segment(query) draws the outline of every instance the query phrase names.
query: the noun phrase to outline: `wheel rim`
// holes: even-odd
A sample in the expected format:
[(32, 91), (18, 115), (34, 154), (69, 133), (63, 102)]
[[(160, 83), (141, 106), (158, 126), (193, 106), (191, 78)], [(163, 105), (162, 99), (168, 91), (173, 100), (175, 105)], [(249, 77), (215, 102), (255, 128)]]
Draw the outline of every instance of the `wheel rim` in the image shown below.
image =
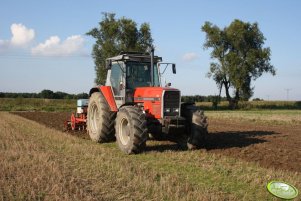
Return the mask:
[(118, 131), (119, 138), (120, 140), (123, 145), (127, 145), (130, 140), (130, 125), (127, 119), (125, 118), (123, 118), (120, 123), (119, 128), (119, 133)]
[(91, 129), (94, 134), (96, 132), (98, 128), (99, 116), (99, 112), (98, 108), (96, 104), (94, 104), (91, 106), (90, 117), (91, 117), (90, 120)]

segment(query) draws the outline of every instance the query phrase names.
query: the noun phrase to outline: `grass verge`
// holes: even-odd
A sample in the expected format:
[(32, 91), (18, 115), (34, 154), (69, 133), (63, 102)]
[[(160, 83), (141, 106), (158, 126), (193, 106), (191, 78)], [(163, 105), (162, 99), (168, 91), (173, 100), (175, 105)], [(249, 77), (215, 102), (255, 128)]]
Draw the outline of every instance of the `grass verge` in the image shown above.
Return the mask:
[(195, 151), (166, 151), (162, 152), (156, 151), (156, 147), (161, 146), (163, 142), (148, 141), (148, 147), (152, 147), (146, 152), (138, 155), (125, 155), (121, 153), (114, 143), (98, 144), (71, 136), (61, 132), (50, 129), (29, 120), (4, 112), (0, 112), (0, 125), (1, 129), (0, 136), (0, 199), (5, 200), (276, 200), (266, 190), (265, 186), (269, 180), (283, 180), (291, 183), (300, 189), (301, 185), (301, 175), (297, 173), (262, 168), (254, 163), (250, 163), (207, 152), (203, 150)]

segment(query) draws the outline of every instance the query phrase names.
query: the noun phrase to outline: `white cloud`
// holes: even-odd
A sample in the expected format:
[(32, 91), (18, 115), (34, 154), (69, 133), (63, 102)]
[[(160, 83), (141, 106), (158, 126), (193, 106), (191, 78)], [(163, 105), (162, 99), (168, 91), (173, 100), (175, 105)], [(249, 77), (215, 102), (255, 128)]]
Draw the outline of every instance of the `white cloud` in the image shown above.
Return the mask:
[(190, 53), (185, 53), (182, 58), (184, 61), (191, 61), (195, 60), (199, 58), (198, 54), (194, 52), (188, 52)]
[(84, 40), (82, 36), (78, 35), (74, 35), (69, 37), (65, 40), (61, 42), (60, 38), (57, 36), (52, 36), (43, 43), (41, 43), (35, 47), (31, 49), (31, 51), (33, 55), (54, 56), (67, 56), (69, 55), (81, 53), (82, 50), (84, 45)]
[(30, 29), (23, 25), (14, 23), (14, 24), (11, 25), (11, 30), (12, 36), (10, 40), (0, 40), (0, 52), (1, 50), (3, 51), (8, 49), (11, 47), (23, 47), (29, 44), (34, 39), (35, 35), (35, 31), (32, 29)]
[(23, 25), (21, 24), (12, 24), (11, 27), (12, 38), (11, 39), (11, 44), (15, 46), (21, 46), (25, 45), (29, 43), (33, 40), (35, 36), (35, 32), (33, 29), (29, 29)]
[(30, 50), (27, 48), (31, 48), (31, 52), (33, 55), (52, 56), (65, 56), (84, 53), (83, 51), (84, 45), (84, 40), (82, 36), (78, 35), (74, 35), (67, 38), (67, 39), (62, 42), (58, 36), (52, 36), (44, 42), (37, 45), (33, 47), (31, 42), (35, 39), (35, 31), (27, 27), (20, 23), (13, 23), (10, 28), (12, 37), (9, 39), (0, 39), (0, 52), (5, 52), (15, 48), (26, 48), (26, 50)]

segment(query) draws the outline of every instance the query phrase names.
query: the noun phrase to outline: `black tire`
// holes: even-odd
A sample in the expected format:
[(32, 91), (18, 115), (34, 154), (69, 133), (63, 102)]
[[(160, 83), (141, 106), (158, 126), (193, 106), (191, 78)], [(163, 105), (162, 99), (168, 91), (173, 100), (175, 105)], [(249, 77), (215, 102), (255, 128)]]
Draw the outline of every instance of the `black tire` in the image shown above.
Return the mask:
[(145, 115), (142, 111), (142, 110), (134, 106), (123, 106), (119, 111), (117, 115), (116, 122), (115, 131), (116, 129), (116, 137), (117, 143), (120, 149), (124, 152), (128, 154), (135, 154), (140, 153), (144, 149), (146, 145), (147, 135), (147, 123)]
[(109, 107), (109, 106), (102, 93), (100, 92), (94, 92), (91, 96), (89, 100), (87, 116), (87, 127), (89, 135), (92, 141), (95, 141), (100, 143), (113, 141), (115, 139), (114, 132), (115, 134), (114, 125), (116, 114), (116, 112), (112, 112)]
[(197, 108), (194, 103), (186, 103), (186, 102), (181, 104), (181, 116), (185, 118), (186, 120), (186, 135), (189, 136), (190, 136), (191, 132), (192, 118), (194, 112), (197, 111)]
[(198, 110), (194, 112), (192, 116), (192, 120), (190, 130), (190, 135), (187, 142), (187, 146), (189, 150), (197, 149), (205, 146), (205, 143), (206, 137), (208, 134), (208, 126), (207, 117), (205, 116), (203, 111), (199, 110)]

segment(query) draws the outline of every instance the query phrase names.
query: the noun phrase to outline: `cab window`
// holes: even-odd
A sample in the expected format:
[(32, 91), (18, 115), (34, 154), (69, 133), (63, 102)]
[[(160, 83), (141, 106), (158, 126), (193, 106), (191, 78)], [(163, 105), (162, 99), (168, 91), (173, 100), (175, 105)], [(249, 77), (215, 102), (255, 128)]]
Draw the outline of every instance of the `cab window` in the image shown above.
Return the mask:
[(111, 73), (111, 77), (110, 79), (112, 88), (115, 96), (119, 96), (120, 94), (120, 84), (122, 80), (121, 79), (122, 71), (120, 65), (116, 63), (117, 64), (112, 64)]
[[(128, 62), (126, 65), (127, 75), (126, 79), (127, 83), (127, 85), (126, 83), (128, 89), (134, 89), (138, 87), (146, 87), (151, 86), (151, 74), (150, 63), (144, 63), (132, 62)], [(160, 86), (158, 72), (157, 66), (155, 64), (154, 67), (154, 85), (156, 86)]]

